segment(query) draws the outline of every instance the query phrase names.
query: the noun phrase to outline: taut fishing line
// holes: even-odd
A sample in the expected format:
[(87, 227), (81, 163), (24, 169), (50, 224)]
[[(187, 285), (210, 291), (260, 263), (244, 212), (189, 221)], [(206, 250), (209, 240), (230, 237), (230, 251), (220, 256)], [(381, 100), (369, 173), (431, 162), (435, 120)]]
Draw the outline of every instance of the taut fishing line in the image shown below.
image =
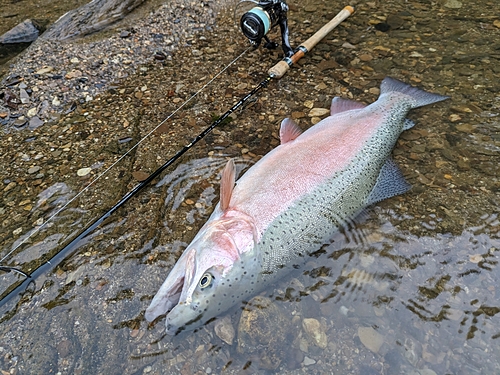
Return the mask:
[(268, 84), (273, 79), (279, 79), (296, 63), (332, 30), (353, 13), (354, 9), (348, 5), (319, 30), (296, 49), (292, 50), (288, 41), (287, 11), (288, 7), (284, 0), (263, 0), (258, 2), (251, 0), (256, 6), (241, 16), (240, 28), (252, 45), (244, 51), (180, 106), (103, 172), (93, 180), (80, 192), (60, 208), (44, 223), (32, 232), (0, 260), (1, 263), (29, 239), (49, 223), (63, 210), (107, 173), (126, 156), (202, 91), (246, 53), (249, 49), (258, 47), (263, 39), (267, 42), (263, 46), (272, 50), (279, 45), (270, 41), (266, 35), (273, 27), (279, 25), (281, 30), (282, 46), (285, 58), (268, 70), (268, 76), (215, 121), (201, 132), (189, 143), (125, 195), (110, 209), (85, 229), (48, 260), (36, 268), (29, 274), (13, 267), (0, 265), (0, 270), (6, 272), (13, 271), (25, 276), (25, 280), (10, 288), (0, 296), (0, 307), (9, 301), (15, 295), (22, 292), (26, 286), (43, 273), (55, 267), (73, 252), (76, 244), (94, 230), (106, 219), (120, 207), (157, 177), (168, 167), (227, 118), (232, 113), (243, 105), (254, 95)]

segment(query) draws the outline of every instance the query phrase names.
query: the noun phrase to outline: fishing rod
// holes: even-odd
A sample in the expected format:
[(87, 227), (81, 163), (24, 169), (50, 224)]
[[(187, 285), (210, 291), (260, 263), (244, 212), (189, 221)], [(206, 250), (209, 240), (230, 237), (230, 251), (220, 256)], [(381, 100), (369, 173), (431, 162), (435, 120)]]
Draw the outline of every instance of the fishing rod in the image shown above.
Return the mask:
[(288, 41), (288, 29), (286, 19), (287, 4), (282, 0), (259, 1), (256, 6), (242, 16), (240, 24), (243, 33), (256, 48), (260, 45), (262, 39), (266, 40), (265, 48), (275, 48), (276, 44), (270, 41), (266, 35), (272, 28), (279, 24), (281, 29), (282, 37), (282, 45), (285, 58), (268, 70), (268, 76), (215, 121), (206, 128), (155, 171), (147, 178), (138, 184), (124, 196), (110, 209), (90, 225), (48, 260), (39, 266), (35, 270), (28, 274), (14, 267), (0, 265), (0, 270), (6, 272), (14, 271), (26, 277), (23, 281), (5, 291), (0, 297), (0, 308), (14, 297), (22, 292), (41, 275), (54, 269), (65, 259), (75, 252), (80, 241), (93, 231), (123, 205), (143, 189), (166, 169), (209, 133), (235, 111), (242, 106), (253, 96), (268, 85), (271, 80), (280, 78), (296, 63), (330, 32), (354, 12), (354, 8), (350, 6), (344, 7), (339, 13), (312, 36), (300, 45), (296, 50), (292, 51)]

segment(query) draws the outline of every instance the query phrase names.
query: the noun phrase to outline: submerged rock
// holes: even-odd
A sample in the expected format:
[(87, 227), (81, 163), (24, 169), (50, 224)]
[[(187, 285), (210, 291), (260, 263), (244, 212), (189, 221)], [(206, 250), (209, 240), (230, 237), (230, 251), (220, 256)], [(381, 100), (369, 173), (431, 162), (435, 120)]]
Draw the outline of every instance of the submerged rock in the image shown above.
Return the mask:
[(95, 0), (87, 4), (67, 13), (60, 18), (44, 34), (42, 38), (52, 40), (64, 40), (80, 36), (84, 36), (101, 30), (115, 22), (120, 20), (144, 2), (145, 0)]
[(287, 333), (291, 331), (291, 321), (290, 317), (285, 315), (282, 310), (270, 299), (261, 296), (255, 296), (247, 305), (244, 309), (241, 316), (238, 328), (237, 351), (250, 357), (258, 358), (258, 367), (266, 369), (275, 370), (279, 366), (284, 355), (284, 349), (291, 349), (284, 344), (291, 341), (286, 339)]

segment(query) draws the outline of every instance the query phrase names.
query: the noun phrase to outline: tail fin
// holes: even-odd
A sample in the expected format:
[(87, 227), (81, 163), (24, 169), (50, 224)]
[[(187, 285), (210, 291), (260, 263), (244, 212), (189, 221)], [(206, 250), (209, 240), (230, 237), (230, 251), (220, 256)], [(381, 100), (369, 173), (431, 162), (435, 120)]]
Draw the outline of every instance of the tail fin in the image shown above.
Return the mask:
[(415, 101), (412, 104), (412, 108), (415, 108), (427, 105), (433, 103), (445, 100), (450, 97), (437, 94), (427, 92), (421, 89), (414, 87), (396, 79), (390, 77), (386, 77), (382, 82), (380, 88), (381, 94), (393, 92), (398, 92), (411, 97)]

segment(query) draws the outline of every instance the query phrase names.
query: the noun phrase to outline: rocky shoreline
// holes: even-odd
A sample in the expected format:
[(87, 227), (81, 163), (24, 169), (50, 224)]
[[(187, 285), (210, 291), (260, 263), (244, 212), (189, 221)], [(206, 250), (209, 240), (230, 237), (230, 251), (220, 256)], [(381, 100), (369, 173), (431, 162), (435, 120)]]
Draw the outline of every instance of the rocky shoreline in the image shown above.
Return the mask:
[(98, 94), (105, 91), (121, 80), (136, 72), (142, 66), (171, 59), (171, 53), (176, 48), (189, 47), (189, 39), (198, 31), (209, 30), (215, 21), (215, 14), (222, 5), (220, 2), (206, 1), (198, 2), (192, 6), (183, 0), (167, 2), (132, 26), (126, 27), (117, 24), (109, 30), (85, 38), (63, 42), (51, 39), (52, 34), (43, 36), (35, 41), (29, 48), (16, 58), (9, 71), (0, 82), (5, 98), (0, 104), (0, 122), (4, 132), (26, 128), (33, 130), (47, 123), (54, 124), (58, 122), (62, 115), (74, 111), (77, 106), (93, 100)]

